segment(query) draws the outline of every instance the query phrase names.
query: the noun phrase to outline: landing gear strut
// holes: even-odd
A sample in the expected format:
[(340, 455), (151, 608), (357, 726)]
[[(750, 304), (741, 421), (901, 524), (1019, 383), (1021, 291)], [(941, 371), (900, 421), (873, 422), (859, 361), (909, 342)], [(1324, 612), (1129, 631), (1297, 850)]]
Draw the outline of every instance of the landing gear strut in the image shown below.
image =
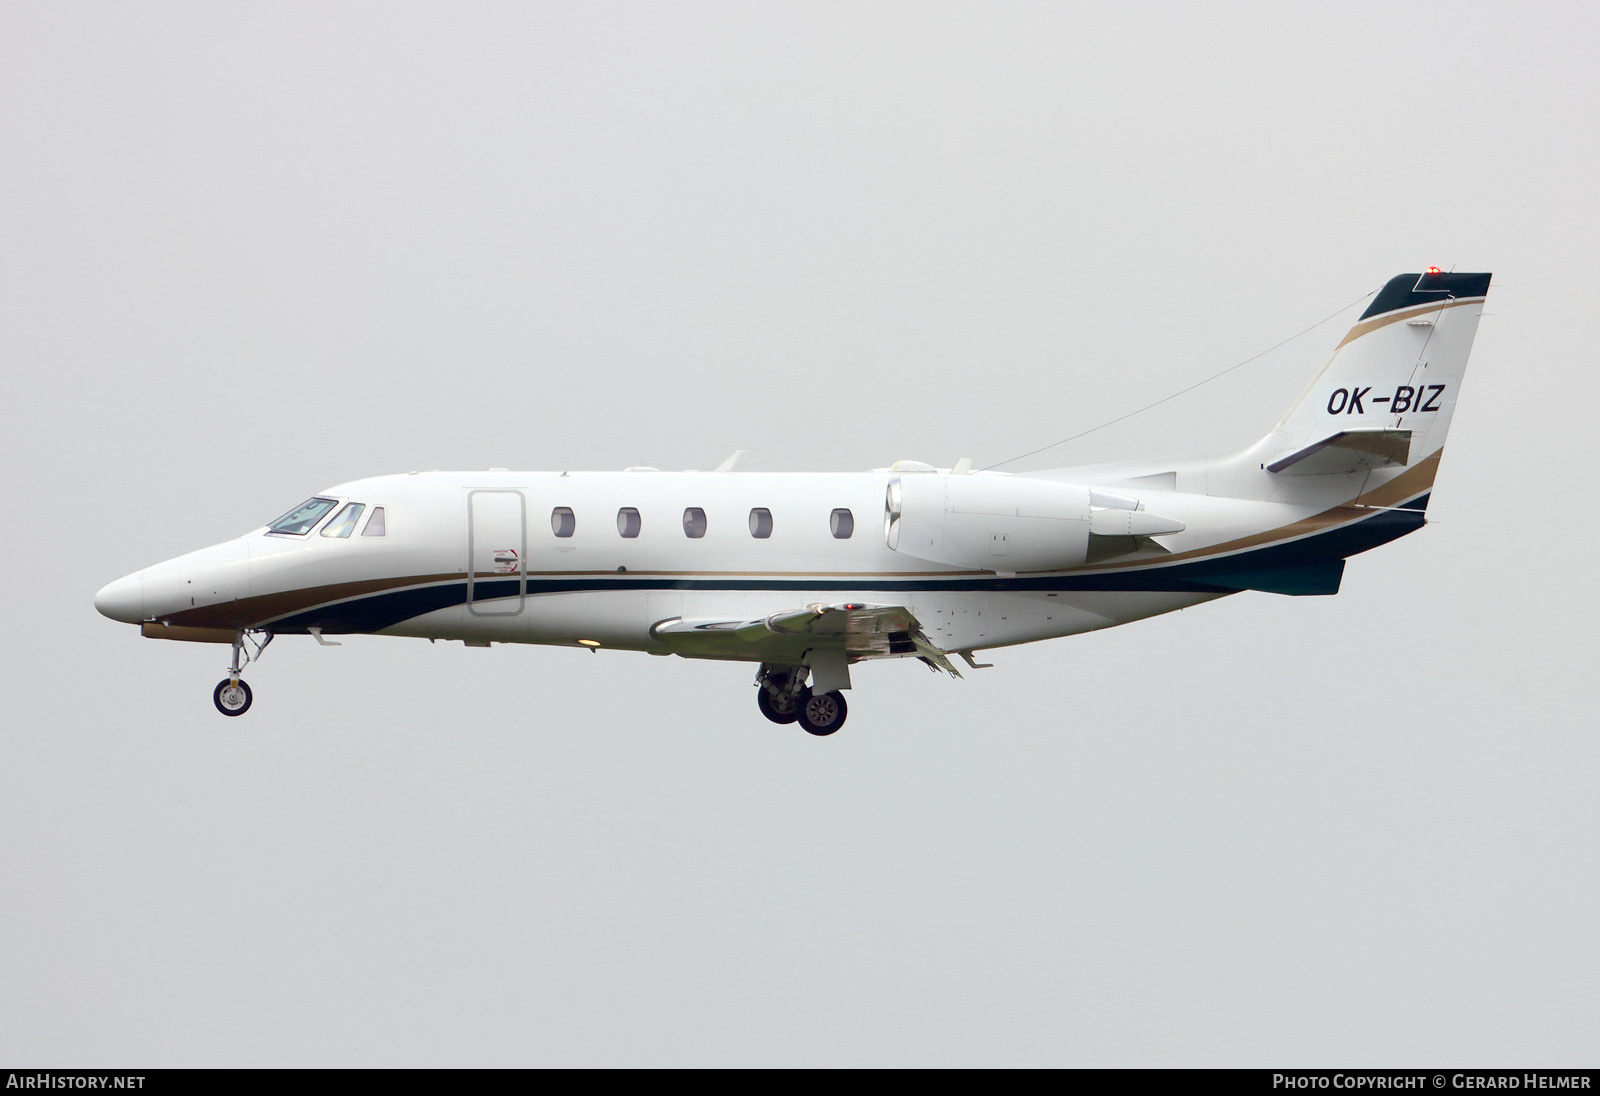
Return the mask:
[[(273, 633), (266, 631), (264, 640), (256, 641), (248, 631), (236, 631), (232, 644), (232, 657), (228, 671), (229, 676), (218, 683), (213, 692), (213, 702), (218, 711), (227, 716), (240, 716), (249, 710), (254, 697), (249, 686), (240, 676), (242, 665), (258, 660), (273, 638)], [(250, 653), (246, 647), (247, 642), (255, 645), (254, 654)]]
[(847, 713), (847, 705), (842, 694), (836, 690), (816, 695), (804, 684), (809, 670), (803, 666), (782, 666), (762, 664), (756, 676), (758, 708), (767, 719), (780, 724), (799, 723), (804, 730), (815, 736), (831, 735), (843, 726)]

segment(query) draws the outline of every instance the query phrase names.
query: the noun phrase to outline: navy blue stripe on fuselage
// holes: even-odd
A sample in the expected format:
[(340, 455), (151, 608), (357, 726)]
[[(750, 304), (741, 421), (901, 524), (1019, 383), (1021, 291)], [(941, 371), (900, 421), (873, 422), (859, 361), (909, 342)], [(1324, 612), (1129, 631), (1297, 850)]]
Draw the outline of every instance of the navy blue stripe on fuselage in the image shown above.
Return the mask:
[[(1384, 510), (1335, 529), (1287, 542), (1217, 557), (1110, 572), (1006, 577), (991, 575), (942, 578), (927, 576), (899, 579), (888, 576), (863, 576), (859, 578), (678, 576), (643, 574), (529, 576), (526, 580), (527, 596), (600, 591), (700, 591), (793, 592), (806, 591), (879, 592), (901, 600), (906, 593), (941, 592), (1232, 592), (1224, 585), (1207, 583), (1206, 576), (1296, 567), (1352, 556), (1403, 536), (1424, 525), (1428, 493), (1395, 508)], [(314, 627), (331, 634), (376, 632), (427, 613), (468, 603), (468, 584), (461, 581), (377, 593), (300, 612), (262, 625), (274, 633), (301, 634)], [(474, 579), (471, 600), (477, 602), (516, 597), (523, 593), (522, 577)]]

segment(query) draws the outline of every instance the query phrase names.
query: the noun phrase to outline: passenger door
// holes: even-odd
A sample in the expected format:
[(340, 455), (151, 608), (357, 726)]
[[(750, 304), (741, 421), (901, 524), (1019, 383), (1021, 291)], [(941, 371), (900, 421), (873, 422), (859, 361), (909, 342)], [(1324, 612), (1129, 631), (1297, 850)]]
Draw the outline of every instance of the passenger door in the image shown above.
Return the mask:
[(523, 612), (525, 597), (526, 561), (526, 503), (521, 491), (502, 489), (477, 489), (468, 492), (469, 527), (468, 532), (469, 565), (467, 583), (467, 605), (469, 613), (478, 616), (513, 616)]

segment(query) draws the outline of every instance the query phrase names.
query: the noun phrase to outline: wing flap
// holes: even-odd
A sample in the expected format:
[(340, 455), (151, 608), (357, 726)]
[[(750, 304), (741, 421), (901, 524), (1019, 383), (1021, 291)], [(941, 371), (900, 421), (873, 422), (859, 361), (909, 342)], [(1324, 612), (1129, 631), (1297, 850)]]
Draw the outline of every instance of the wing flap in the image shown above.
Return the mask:
[(849, 659), (915, 656), (957, 677), (961, 677), (944, 652), (929, 639), (910, 610), (902, 606), (849, 603), (834, 605), (817, 603), (798, 610), (787, 610), (765, 617), (745, 620), (672, 618), (653, 625), (651, 634), (672, 652), (688, 657), (733, 659), (800, 664), (808, 651), (816, 649), (841, 650)]

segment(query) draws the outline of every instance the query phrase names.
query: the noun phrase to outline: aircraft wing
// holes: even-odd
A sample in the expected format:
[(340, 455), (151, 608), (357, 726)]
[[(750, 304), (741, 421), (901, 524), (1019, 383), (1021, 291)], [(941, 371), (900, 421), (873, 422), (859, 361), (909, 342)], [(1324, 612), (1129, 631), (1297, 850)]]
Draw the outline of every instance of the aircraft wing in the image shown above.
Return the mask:
[(749, 620), (688, 620), (676, 617), (654, 624), (651, 634), (675, 653), (689, 657), (716, 658), (799, 664), (809, 650), (840, 650), (850, 659), (913, 656), (956, 677), (961, 677), (944, 652), (927, 637), (914, 615), (906, 607), (857, 603), (826, 605), (820, 603)]

